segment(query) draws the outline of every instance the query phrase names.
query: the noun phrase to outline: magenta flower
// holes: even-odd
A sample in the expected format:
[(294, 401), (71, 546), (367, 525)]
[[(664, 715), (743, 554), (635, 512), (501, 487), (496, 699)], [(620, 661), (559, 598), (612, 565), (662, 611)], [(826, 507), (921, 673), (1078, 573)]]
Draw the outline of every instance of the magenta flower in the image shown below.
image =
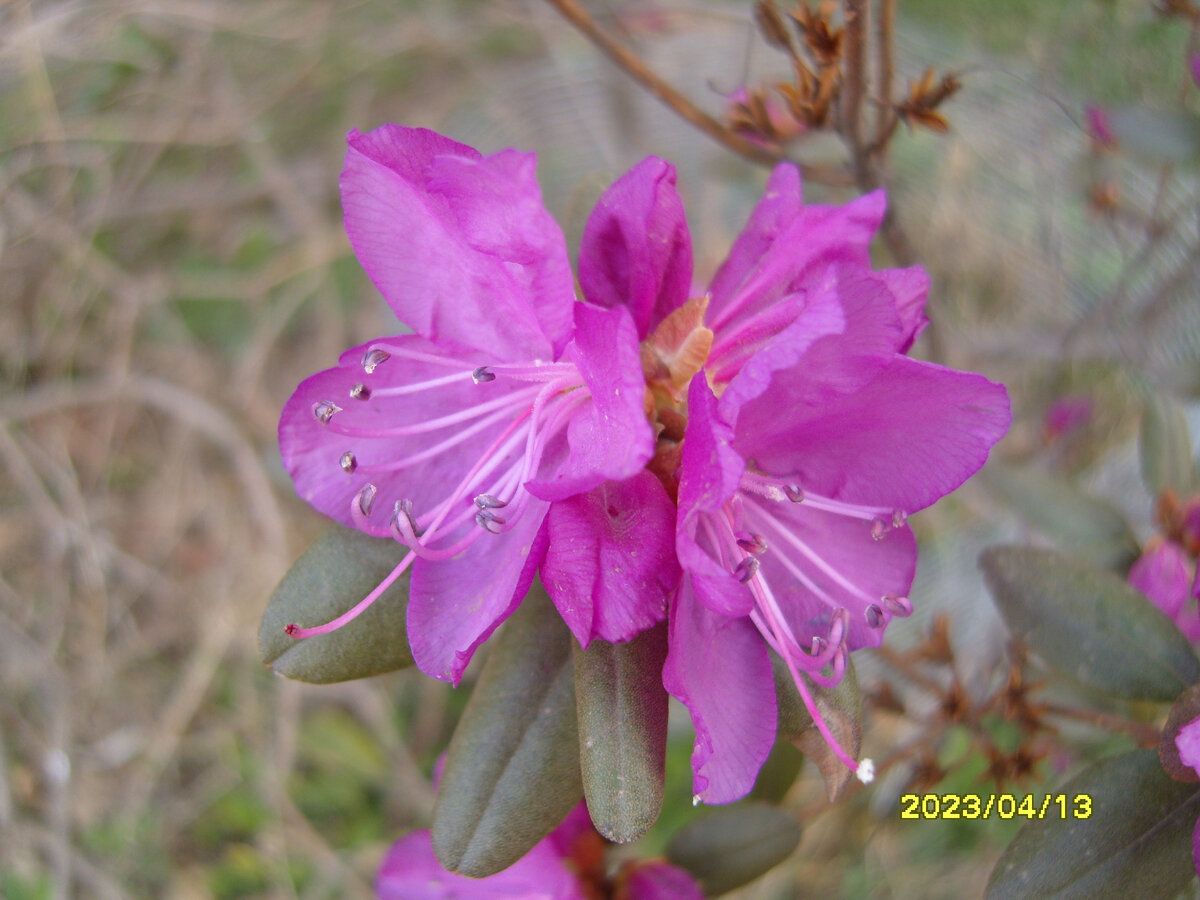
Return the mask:
[[(1200, 776), (1200, 717), (1182, 726), (1175, 738), (1175, 743), (1180, 755), (1183, 764), (1192, 767)], [(1198, 820), (1193, 832), (1193, 862), (1198, 874), (1200, 874), (1200, 820)]]
[[(359, 613), (411, 565), (408, 629), (415, 662), (427, 674), (457, 683), (474, 650), (518, 605), (540, 565), (547, 589), (579, 640), (624, 640), (661, 619), (679, 573), (671, 548), (672, 503), (660, 481), (643, 470), (654, 449), (654, 434), (646, 418), (639, 338), (685, 298), (691, 244), (676, 238), (683, 211), (662, 210), (653, 244), (660, 252), (646, 272), (611, 225), (602, 200), (585, 237), (580, 276), (590, 303), (577, 302), (562, 233), (542, 206), (532, 156), (509, 150), (489, 157), (432, 132), (387, 125), (364, 136), (352, 131), (341, 183), (347, 231), (359, 260), (398, 317), (416, 333), (375, 340), (342, 355), (338, 365), (304, 380), (284, 408), (279, 428), (282, 456), (301, 496), (333, 519), (372, 535), (392, 537), (410, 549), (391, 575), (356, 607), (326, 626), (288, 629), (297, 638), (333, 630)], [(623, 204), (654, 200), (657, 181), (674, 179), (665, 166), (647, 165)]]
[(1188, 639), (1193, 642), (1200, 640), (1200, 617), (1195, 603), (1188, 603), (1193, 594), (1200, 595), (1200, 585), (1193, 572), (1194, 564), (1181, 545), (1171, 540), (1156, 538), (1148, 542), (1141, 556), (1135, 561), (1128, 574), (1128, 582), (1147, 597), (1169, 618), (1176, 624)]
[[(588, 881), (604, 880), (603, 872), (579, 872), (594, 867), (603, 841), (591, 824), (585, 805), (581, 803), (558, 827), (509, 868), (486, 878), (474, 879), (445, 871), (434, 854), (429, 830), (413, 832), (393, 844), (381, 865), (376, 887), (379, 900), (587, 900), (598, 895), (599, 886)], [(616, 900), (705, 900), (695, 880), (685, 871), (662, 861), (640, 861), (626, 864), (617, 878)]]
[(781, 656), (824, 737), (842, 761), (869, 781), (869, 760), (859, 765), (836, 743), (812, 703), (806, 679), (829, 686), (840, 681), (849, 651), (879, 644), (890, 618), (912, 612), (907, 595), (915, 570), (916, 544), (906, 525), (907, 514), (933, 503), (978, 470), (1010, 423), (1007, 394), (999, 383), (904, 357), (923, 324), (927, 278), (921, 269), (871, 272), (867, 247), (885, 208), (879, 191), (841, 208), (803, 207), (797, 170), (787, 165), (775, 169), (763, 198), (710, 286), (705, 321), (713, 342), (704, 370), (691, 379), (686, 398), (687, 422), (680, 474), (676, 548), (685, 575), (670, 613), (670, 647), (663, 682), (691, 711), (697, 735), (692, 761), (696, 799), (720, 804), (747, 794), (775, 739), (776, 701), (768, 647)]

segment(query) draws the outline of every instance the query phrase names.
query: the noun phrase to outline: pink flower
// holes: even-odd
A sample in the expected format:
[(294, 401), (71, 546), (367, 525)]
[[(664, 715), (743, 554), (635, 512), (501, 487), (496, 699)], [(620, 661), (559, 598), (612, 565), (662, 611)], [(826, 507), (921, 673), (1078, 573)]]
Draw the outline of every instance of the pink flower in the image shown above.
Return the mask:
[(1200, 582), (1194, 572), (1194, 564), (1182, 546), (1171, 540), (1155, 538), (1148, 542), (1143, 552), (1130, 569), (1128, 580), (1131, 585), (1145, 595), (1167, 616), (1171, 618), (1189, 640), (1195, 642), (1200, 640), (1200, 615), (1195, 604), (1188, 602), (1193, 595), (1200, 595)]
[(781, 655), (826, 739), (845, 764), (869, 780), (869, 765), (859, 765), (833, 739), (811, 702), (806, 680), (828, 685), (840, 681), (849, 651), (879, 644), (890, 618), (912, 611), (907, 595), (915, 570), (916, 544), (906, 525), (907, 514), (931, 504), (978, 470), (1011, 421), (1006, 391), (983, 377), (909, 359), (904, 355), (923, 326), (927, 279), (922, 269), (871, 271), (867, 246), (883, 215), (883, 195), (877, 192), (841, 208), (802, 206), (797, 170), (787, 165), (775, 169), (763, 198), (711, 285), (705, 323), (714, 337), (704, 369), (690, 380), (679, 489), (676, 549), (685, 574), (670, 614), (670, 648), (663, 682), (691, 711), (697, 737), (692, 759), (696, 799), (719, 804), (747, 794), (775, 739), (776, 701), (768, 649)]
[[(1180, 759), (1184, 764), (1193, 768), (1200, 776), (1200, 718), (1196, 718), (1183, 726), (1175, 738), (1175, 743), (1180, 755)], [(1198, 874), (1200, 874), (1200, 820), (1198, 820), (1193, 832), (1193, 862)]]
[[(393, 845), (381, 865), (376, 887), (379, 900), (586, 900), (597, 895), (578, 870), (579, 861), (592, 855), (594, 846), (603, 842), (589, 820), (585, 804), (580, 804), (558, 827), (509, 868), (486, 878), (473, 879), (445, 871), (436, 858), (428, 829), (410, 833)], [(686, 871), (661, 861), (638, 861), (624, 865), (617, 878), (616, 900), (705, 900), (699, 886)]]
[[(687, 294), (676, 271), (690, 271), (691, 255), (681, 210), (661, 209), (651, 272), (627, 253), (618, 270), (592, 253), (614, 254), (630, 244), (611, 234), (603, 199), (585, 237), (580, 275), (591, 303), (577, 301), (562, 233), (541, 204), (533, 156), (509, 150), (490, 156), (426, 130), (386, 126), (365, 135), (352, 131), (341, 183), (347, 231), (358, 258), (399, 319), (416, 332), (373, 341), (344, 353), (338, 365), (304, 380), (283, 409), (279, 430), (282, 456), (301, 496), (326, 515), (368, 534), (392, 537), (410, 550), (389, 577), (356, 607), (326, 626), (288, 629), (296, 638), (322, 633), (351, 620), (411, 565), (408, 627), (414, 660), (429, 675), (457, 683), (475, 649), (518, 606), (539, 566), (549, 592), (583, 645), (593, 637), (622, 641), (662, 619), (679, 572), (670, 547), (674, 510), (665, 489), (643, 469), (653, 453), (654, 436), (645, 414), (639, 338)], [(654, 204), (658, 182), (674, 178), (665, 165), (650, 163), (618, 202)]]

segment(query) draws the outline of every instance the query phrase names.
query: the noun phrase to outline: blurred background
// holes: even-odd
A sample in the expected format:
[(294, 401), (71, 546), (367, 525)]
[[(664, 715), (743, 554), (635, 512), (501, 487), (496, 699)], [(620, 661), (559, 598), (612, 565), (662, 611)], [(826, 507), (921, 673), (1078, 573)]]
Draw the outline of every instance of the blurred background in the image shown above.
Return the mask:
[[(294, 494), (277, 456), (278, 411), (297, 383), (349, 346), (398, 329), (354, 259), (342, 229), (337, 187), (346, 131), (392, 122), (433, 128), (489, 153), (508, 146), (537, 151), (545, 199), (574, 246), (592, 202), (611, 179), (649, 152), (677, 164), (703, 284), (742, 225), (767, 173), (718, 146), (647, 95), (543, 4), (531, 0), (338, 2), (327, 0), (9, 0), (0, 4), (0, 897), (9, 898), (366, 898), (387, 843), (428, 821), (433, 795), (427, 779), (467, 695), (411, 671), (337, 686), (311, 687), (278, 679), (259, 662), (254, 636), (267, 597), (290, 563), (325, 526)], [(897, 86), (933, 67), (959, 72), (965, 88), (944, 107), (950, 133), (899, 130), (889, 161), (889, 197), (932, 277), (935, 330), (915, 351), (1008, 383), (1017, 420), (998, 457), (1105, 498), (1126, 512), (1140, 538), (1149, 533), (1151, 501), (1137, 482), (1133, 443), (1143, 396), (1164, 389), (1186, 399), (1200, 391), (1195, 172), (1152, 142), (1144, 159), (1098, 152), (1083, 126), (1085, 104), (1198, 105), (1186, 68), (1188, 26), (1156, 15), (1149, 0), (900, 0)], [(904, 779), (831, 808), (811, 767), (792, 790), (807, 832), (787, 864), (735, 896), (976, 897), (1017, 822), (901, 822), (894, 806)], [(915, 645), (947, 611), (965, 684), (989, 683), (1001, 669), (1005, 638), (974, 569), (981, 546), (1030, 531), (1008, 490), (982, 481), (914, 521), (924, 546), (914, 619), (892, 626), (898, 646)], [(709, 111), (721, 115), (728, 95), (785, 66), (754, 31), (751, 3), (606, 0), (588, 7), (648, 64)], [(667, 811), (646, 844), (650, 853), (690, 814), (689, 724), (673, 716)], [(806, 161), (838, 162), (837, 143), (820, 137), (794, 148)], [(884, 757), (894, 735), (884, 715), (870, 717), (867, 748)], [(855, 192), (810, 186), (809, 199), (844, 202)]]

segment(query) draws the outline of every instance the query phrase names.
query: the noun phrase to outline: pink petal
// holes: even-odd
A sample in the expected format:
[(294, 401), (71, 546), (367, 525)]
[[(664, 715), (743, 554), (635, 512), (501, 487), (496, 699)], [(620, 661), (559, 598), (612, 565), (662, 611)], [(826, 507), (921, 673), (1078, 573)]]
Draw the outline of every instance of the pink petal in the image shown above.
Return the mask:
[(897, 352), (906, 354), (930, 321), (924, 311), (930, 286), (930, 280), (928, 274), (923, 267), (915, 266), (910, 268), (886, 270), (874, 273), (885, 282), (895, 299), (896, 309), (901, 321), (901, 340), (896, 348)]
[(578, 880), (547, 840), (541, 842), (508, 869), (483, 879), (473, 879), (445, 871), (434, 854), (429, 830), (411, 832), (393, 845), (382, 863), (376, 884), (379, 900), (586, 900)]
[(1004, 435), (1011, 421), (1006, 388), (983, 377), (897, 356), (889, 367), (864, 388), (821, 407), (798, 410), (786, 417), (778, 416), (778, 402), (769, 390), (739, 411), (735, 446), (746, 458), (754, 458), (765, 472), (795, 479), (802, 488), (834, 499), (911, 511), (923, 508), (951, 491), (982, 467), (992, 446)]
[(669, 650), (663, 673), (663, 686), (689, 709), (697, 737), (692, 756), (695, 796), (707, 803), (728, 803), (747, 795), (774, 742), (776, 729), (776, 702), (772, 671), (765, 643), (748, 617), (732, 618), (713, 613), (693, 595), (690, 576), (685, 574), (678, 598), (670, 610)]
[(692, 278), (692, 246), (681, 199), (677, 192), (675, 167), (656, 157), (648, 157), (615, 182), (600, 199), (585, 225), (579, 259), (579, 279), (586, 300), (605, 309), (624, 304), (632, 312), (639, 338), (645, 338), (664, 317), (687, 300)]
[(479, 356), (477, 364), (557, 358), (569, 339), (574, 291), (564, 240), (557, 225), (542, 206), (533, 157), (510, 150), (485, 159), (472, 149), (425, 130), (388, 125), (364, 135), (352, 131), (341, 183), (347, 232), (360, 262), (400, 319), (418, 333), (446, 348)]
[(570, 418), (566, 441), (551, 448), (537, 478), (525, 485), (531, 492), (545, 500), (558, 500), (589, 490), (607, 480), (624, 480), (641, 471), (653, 454), (655, 437), (643, 409), (645, 388), (637, 336), (630, 312), (624, 307), (603, 310), (585, 303), (576, 303), (576, 336), (565, 357), (574, 360), (591, 394), (591, 400)]
[[(528, 384), (505, 378), (476, 385), (465, 370), (461, 381), (401, 396), (384, 396), (382, 390), (414, 385), (454, 373), (454, 367), (394, 355), (368, 375), (359, 364), (367, 344), (344, 353), (338, 366), (317, 373), (301, 383), (283, 408), (278, 434), (282, 457), (300, 496), (323, 513), (350, 527), (360, 527), (351, 517), (351, 505), (359, 491), (369, 483), (377, 488), (368, 533), (384, 536), (395, 503), (408, 498), (420, 514), (443, 500), (511, 420), (502, 419), (474, 432), (452, 446), (443, 446), (472, 426), (472, 420), (412, 435), (346, 436), (343, 428), (363, 429), (375, 432), (449, 416), (528, 388)], [(390, 346), (445, 359), (444, 350), (414, 335), (383, 339)], [(329, 401), (341, 407), (324, 426), (314, 414), (314, 406)], [(354, 399), (350, 390), (361, 383), (374, 393), (366, 400)], [(347, 451), (354, 454), (355, 469), (347, 474), (340, 462)], [(520, 457), (514, 453), (510, 465)]]
[(431, 561), (417, 559), (413, 565), (407, 616), (408, 635), (415, 663), (428, 675), (457, 685), (476, 648), (514, 611), (524, 597), (545, 551), (545, 539), (540, 531), (549, 505), (531, 497), (523, 514), (510, 530), (499, 534), (484, 534), (462, 553), (450, 559)]
[(732, 447), (732, 430), (718, 414), (717, 401), (707, 383), (704, 372), (700, 372), (690, 381), (688, 398), (689, 419), (683, 444), (678, 497), (678, 521), (676, 535), (676, 548), (680, 565), (690, 574), (696, 594), (708, 608), (723, 615), (744, 616), (753, 608), (754, 601), (749, 589), (718, 563), (722, 553), (712, 542), (706, 518), (716, 516), (737, 491), (746, 464)]
[(658, 478), (645, 471), (622, 482), (608, 481), (589, 492), (552, 504), (547, 518), (549, 545), (541, 570), (542, 583), (583, 648), (595, 637), (614, 642), (624, 641), (665, 618), (667, 602), (678, 584), (679, 567), (674, 554), (675, 508)]
[(1175, 738), (1176, 747), (1179, 751), (1181, 761), (1186, 765), (1190, 766), (1200, 774), (1200, 717), (1186, 724), (1180, 729)]
[(1150, 599), (1164, 614), (1173, 619), (1177, 617), (1189, 597), (1192, 581), (1188, 557), (1182, 547), (1172, 541), (1159, 541), (1148, 546), (1129, 571), (1128, 579), (1130, 584)]
[(636, 863), (624, 880), (623, 889), (618, 895), (619, 900), (706, 900), (699, 885), (689, 873), (668, 863), (659, 861)]

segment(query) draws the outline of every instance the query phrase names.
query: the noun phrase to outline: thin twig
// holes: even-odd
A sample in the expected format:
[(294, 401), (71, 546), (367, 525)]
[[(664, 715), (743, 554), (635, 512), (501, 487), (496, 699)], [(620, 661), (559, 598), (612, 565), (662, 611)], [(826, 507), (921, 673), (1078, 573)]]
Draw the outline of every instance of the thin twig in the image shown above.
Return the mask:
[[(746, 159), (762, 165), (772, 165), (788, 159), (783, 154), (747, 140), (736, 134), (714, 117), (706, 113), (651, 69), (635, 54), (626, 48), (599, 26), (589, 14), (573, 0), (547, 0), (557, 11), (630, 76), (684, 119), (717, 142)], [(797, 163), (806, 179), (832, 185), (848, 183), (844, 175), (836, 170)]]
[(869, 13), (868, 0), (843, 0), (844, 26), (843, 85), (840, 109), (840, 131), (850, 150), (856, 179), (862, 187), (869, 180), (868, 161), (862, 141), (862, 104), (867, 81), (866, 41)]
[(879, 12), (876, 29), (877, 73), (878, 82), (875, 133), (872, 145), (881, 157), (887, 152), (887, 137), (894, 126), (895, 114), (893, 107), (893, 89), (895, 62), (894, 43), (895, 15), (895, 0), (880, 0)]

